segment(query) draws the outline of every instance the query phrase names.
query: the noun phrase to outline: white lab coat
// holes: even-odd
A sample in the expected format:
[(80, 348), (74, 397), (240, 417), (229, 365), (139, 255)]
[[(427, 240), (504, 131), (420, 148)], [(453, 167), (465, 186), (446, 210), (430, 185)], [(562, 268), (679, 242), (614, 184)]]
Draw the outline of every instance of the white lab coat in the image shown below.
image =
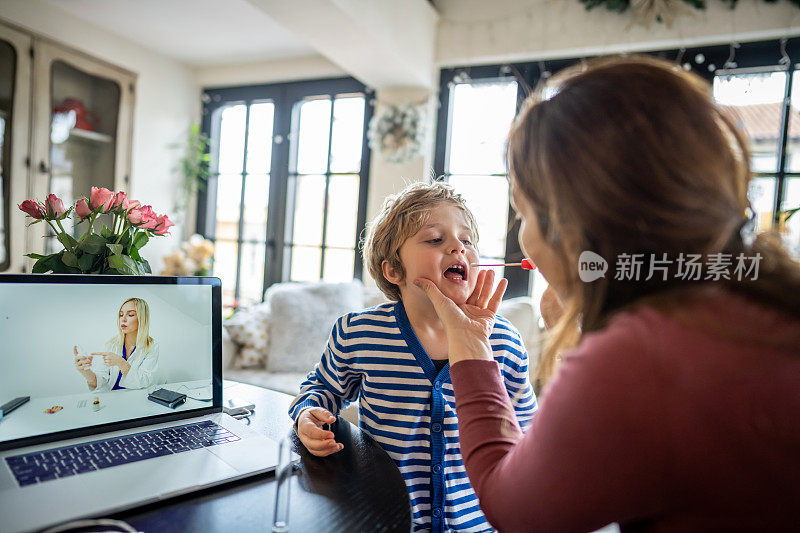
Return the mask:
[[(129, 355), (127, 361), (132, 366), (127, 374), (120, 379), (120, 386), (129, 389), (142, 389), (160, 383), (160, 377), (158, 371), (159, 345), (154, 339), (148, 351), (137, 346), (133, 354)], [(116, 366), (107, 366), (103, 365), (100, 371), (95, 371), (97, 378), (97, 386), (94, 390), (98, 392), (104, 392), (112, 390), (120, 373), (120, 368)], [(118, 339), (113, 339), (106, 344), (106, 350), (122, 356), (122, 342)], [(93, 356), (96, 357), (103, 359), (102, 356)]]

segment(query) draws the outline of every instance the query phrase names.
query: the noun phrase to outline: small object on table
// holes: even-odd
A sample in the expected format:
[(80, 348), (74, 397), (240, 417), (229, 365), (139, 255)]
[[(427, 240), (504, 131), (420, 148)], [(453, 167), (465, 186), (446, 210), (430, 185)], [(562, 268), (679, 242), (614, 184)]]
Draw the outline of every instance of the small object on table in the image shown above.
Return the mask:
[(16, 409), (30, 400), (30, 396), (26, 396), (22, 397), (18, 397), (0, 406), (0, 419), (9, 414)]
[(180, 393), (162, 388), (161, 388), (152, 392), (148, 395), (148, 399), (152, 401), (173, 409), (186, 401), (186, 394)]
[(45, 410), (44, 412), (48, 414), (54, 414), (58, 412), (63, 409), (63, 407), (59, 405), (55, 405), (50, 408), (46, 409)]
[(97, 411), (101, 409), (99, 397), (95, 397), (92, 405), (93, 411)]
[(293, 473), (292, 454), (292, 445), (289, 437), (284, 437), (279, 441), (278, 460), (278, 464), (276, 470), (276, 482), (272, 533), (283, 533), (289, 531), (289, 498), (291, 483), (291, 478)]
[(255, 409), (255, 404), (247, 400), (239, 398), (230, 398), (225, 400), (223, 407), (223, 412), (237, 419), (248, 417), (252, 415)]

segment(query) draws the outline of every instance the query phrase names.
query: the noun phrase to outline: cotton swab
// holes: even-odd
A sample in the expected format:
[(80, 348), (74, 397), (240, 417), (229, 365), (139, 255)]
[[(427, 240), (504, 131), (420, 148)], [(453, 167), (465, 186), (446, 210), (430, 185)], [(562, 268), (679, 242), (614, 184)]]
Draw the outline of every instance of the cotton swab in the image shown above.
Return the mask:
[(471, 264), (472, 267), (484, 267), (507, 266), (519, 266), (526, 270), (532, 270), (536, 269), (536, 266), (530, 259), (526, 258), (521, 261), (522, 262), (514, 263), (490, 264)]

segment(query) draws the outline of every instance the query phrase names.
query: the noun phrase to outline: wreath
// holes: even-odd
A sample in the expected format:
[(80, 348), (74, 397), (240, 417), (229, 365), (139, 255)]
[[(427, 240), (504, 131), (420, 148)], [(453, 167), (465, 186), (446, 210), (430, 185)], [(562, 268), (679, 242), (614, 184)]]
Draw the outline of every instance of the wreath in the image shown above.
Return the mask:
[[(653, 21), (663, 23), (669, 28), (678, 16), (691, 12), (691, 8), (698, 10), (706, 10), (706, 0), (580, 0), (587, 10), (600, 6), (605, 6), (606, 10), (622, 13), (631, 8), (634, 12), (633, 23), (649, 27)], [(735, 9), (739, 0), (721, 0), (729, 5), (730, 9)], [(800, 0), (789, 0), (795, 7), (800, 7)], [(767, 3), (776, 3), (778, 0), (763, 0)]]
[(369, 145), (372, 150), (377, 152), (383, 159), (393, 163), (403, 163), (411, 160), (422, 154), (426, 140), (426, 130), (425, 126), (426, 116), (424, 105), (406, 104), (398, 104), (396, 105), (387, 105), (381, 108), (370, 121), (368, 132)]

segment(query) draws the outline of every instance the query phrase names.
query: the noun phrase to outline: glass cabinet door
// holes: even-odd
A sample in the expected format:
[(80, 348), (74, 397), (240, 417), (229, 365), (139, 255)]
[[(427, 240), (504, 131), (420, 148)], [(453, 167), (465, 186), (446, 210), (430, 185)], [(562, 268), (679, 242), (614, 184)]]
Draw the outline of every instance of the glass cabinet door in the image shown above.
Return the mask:
[(13, 98), (16, 73), (16, 64), (17, 54), (12, 44), (0, 38), (0, 271), (7, 270), (10, 257), (9, 243), (7, 238), (9, 223), (10, 205), (10, 198), (7, 193), (9, 186), (6, 182), (12, 173), (6, 168), (10, 160), (11, 142), (10, 136), (11, 128), (11, 119), (13, 112)]
[(32, 41), (31, 37), (0, 23), (0, 272), (21, 272), (25, 250), (25, 215), (15, 207), (27, 198), (27, 166), (30, 105), (30, 83), (31, 65), (29, 52)]
[[(131, 192), (128, 187), (129, 154), (134, 75), (81, 54), (49, 43), (37, 43), (34, 61), (35, 74), (48, 83), (37, 83), (34, 117), (34, 180), (37, 198), (44, 198), (51, 192), (63, 200), (65, 207), (72, 205), (83, 196), (88, 197), (92, 186)], [(38, 225), (42, 234), (47, 230), (45, 253), (57, 252), (62, 248), (46, 225)], [(61, 222), (77, 239), (85, 230), (83, 223), (73, 227), (70, 219)], [(96, 223), (96, 229), (111, 222), (100, 217)]]
[[(88, 196), (92, 186), (115, 190), (115, 154), (117, 147), (117, 127), (121, 89), (118, 82), (86, 73), (61, 60), (55, 60), (51, 66), (51, 93), (49, 191), (61, 198), (66, 206), (71, 205), (82, 196)], [(64, 228), (78, 237), (86, 228), (72, 227), (72, 219), (64, 219)], [(48, 254), (60, 250), (60, 245), (51, 237), (48, 241)], [(111, 222), (98, 219), (98, 225)]]

